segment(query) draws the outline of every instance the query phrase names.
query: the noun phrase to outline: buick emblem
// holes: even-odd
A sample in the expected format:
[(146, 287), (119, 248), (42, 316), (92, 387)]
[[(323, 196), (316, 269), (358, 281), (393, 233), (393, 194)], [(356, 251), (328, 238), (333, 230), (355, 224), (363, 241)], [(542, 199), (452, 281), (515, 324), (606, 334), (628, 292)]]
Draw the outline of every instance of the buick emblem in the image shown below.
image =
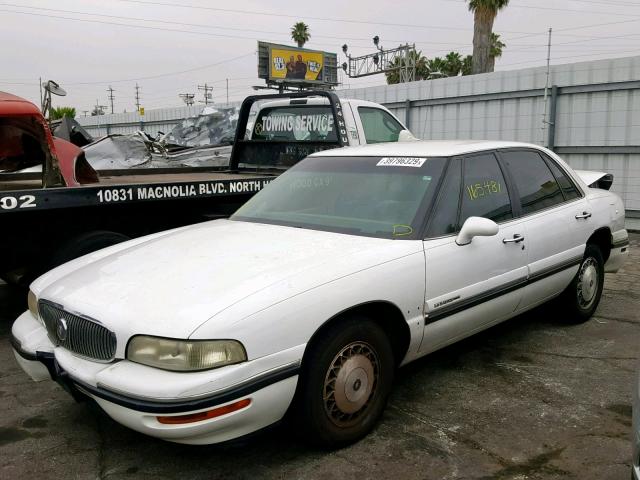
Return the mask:
[(59, 318), (57, 321), (56, 329), (56, 333), (58, 338), (62, 343), (66, 340), (68, 332), (68, 328), (66, 320), (63, 318)]

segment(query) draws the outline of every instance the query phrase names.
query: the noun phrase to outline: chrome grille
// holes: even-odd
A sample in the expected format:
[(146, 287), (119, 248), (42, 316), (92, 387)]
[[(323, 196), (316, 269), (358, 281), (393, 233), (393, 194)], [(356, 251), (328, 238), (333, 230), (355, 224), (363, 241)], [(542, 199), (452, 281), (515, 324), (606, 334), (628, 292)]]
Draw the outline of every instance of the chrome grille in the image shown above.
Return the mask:
[(49, 338), (54, 344), (84, 357), (101, 361), (108, 361), (113, 359), (116, 349), (116, 338), (115, 334), (95, 321), (70, 313), (51, 303), (44, 301), (39, 301), (38, 308), (40, 315), (44, 322)]

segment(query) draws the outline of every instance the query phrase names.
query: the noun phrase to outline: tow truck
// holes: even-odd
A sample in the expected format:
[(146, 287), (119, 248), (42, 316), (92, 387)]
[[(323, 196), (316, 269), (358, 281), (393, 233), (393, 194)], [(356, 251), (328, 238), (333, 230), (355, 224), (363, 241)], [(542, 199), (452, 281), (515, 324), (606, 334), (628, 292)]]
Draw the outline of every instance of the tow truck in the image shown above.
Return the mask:
[[(40, 110), (32, 102), (0, 91), (0, 278), (9, 283), (25, 285), (40, 274), (69, 260), (128, 239), (209, 219), (226, 217), (285, 170), (312, 152), (345, 146), (379, 142), (410, 140), (414, 138), (402, 123), (383, 106), (368, 101), (341, 99), (333, 91), (303, 91), (299, 92), (248, 96), (242, 103), (228, 167), (190, 167), (95, 171), (86, 160), (83, 150), (68, 142), (52, 136), (49, 127)], [(41, 172), (29, 172), (29, 167), (39, 166)]]

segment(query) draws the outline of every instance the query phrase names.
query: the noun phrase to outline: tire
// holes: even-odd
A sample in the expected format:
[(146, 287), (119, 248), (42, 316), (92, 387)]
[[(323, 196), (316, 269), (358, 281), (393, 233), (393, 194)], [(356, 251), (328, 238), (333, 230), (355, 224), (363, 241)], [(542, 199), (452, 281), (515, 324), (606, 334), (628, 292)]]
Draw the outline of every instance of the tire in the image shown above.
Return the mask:
[(50, 268), (55, 267), (74, 259), (92, 252), (129, 240), (131, 239), (125, 235), (116, 232), (106, 231), (92, 231), (80, 235), (62, 244), (51, 258)]
[(586, 322), (593, 314), (597, 308), (601, 298), (604, 282), (604, 262), (602, 254), (599, 248), (592, 244), (587, 244), (583, 258), (576, 275), (561, 297), (564, 309), (565, 316), (564, 320), (568, 323), (578, 324)]
[(364, 317), (351, 317), (333, 325), (316, 341), (312, 344), (304, 359), (294, 409), (294, 418), (298, 430), (301, 426), (305, 441), (324, 448), (339, 448), (350, 444), (362, 438), (373, 429), (383, 412), (392, 386), (395, 369), (394, 354), (389, 340), (383, 329), (372, 321)]

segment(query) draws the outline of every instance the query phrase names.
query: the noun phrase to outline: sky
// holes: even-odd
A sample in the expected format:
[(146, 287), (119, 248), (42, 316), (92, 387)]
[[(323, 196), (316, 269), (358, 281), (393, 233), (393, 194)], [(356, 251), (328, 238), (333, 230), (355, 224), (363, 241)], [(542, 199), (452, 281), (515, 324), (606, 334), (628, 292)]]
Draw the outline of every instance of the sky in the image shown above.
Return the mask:
[[(53, 106), (73, 106), (80, 116), (98, 104), (110, 107), (107, 89), (113, 87), (114, 112), (135, 111), (135, 84), (140, 86), (141, 105), (148, 109), (183, 105), (178, 93), (195, 93), (197, 101), (203, 99), (197, 85), (212, 84), (214, 102), (225, 102), (227, 78), (230, 100), (240, 100), (253, 92), (251, 87), (265, 83), (257, 78), (257, 40), (294, 45), (289, 32), (294, 22), (303, 21), (309, 26), (311, 37), (305, 48), (337, 52), (339, 65), (345, 60), (340, 47), (346, 43), (352, 56), (375, 52), (371, 38), (378, 34), (382, 48), (392, 48), (404, 43), (414, 44), (427, 57), (443, 56), (453, 50), (465, 55), (472, 53), (473, 15), (468, 10), (466, 0), (324, 0), (315, 2), (299, 0), (272, 0), (265, 2), (254, 0), (217, 1), (193, 0), (58, 0), (54, 1), (14, 0), (6, 3), (0, 0), (0, 90), (17, 94), (39, 104), (39, 78), (56, 80), (69, 94), (65, 97), (54, 97)], [(640, 0), (511, 0), (506, 8), (499, 13), (493, 29), (507, 45), (502, 56), (496, 63), (496, 70), (507, 70), (546, 65), (548, 28), (552, 28), (551, 64), (640, 55)], [(384, 74), (354, 80), (340, 74), (344, 88), (385, 84)]]

